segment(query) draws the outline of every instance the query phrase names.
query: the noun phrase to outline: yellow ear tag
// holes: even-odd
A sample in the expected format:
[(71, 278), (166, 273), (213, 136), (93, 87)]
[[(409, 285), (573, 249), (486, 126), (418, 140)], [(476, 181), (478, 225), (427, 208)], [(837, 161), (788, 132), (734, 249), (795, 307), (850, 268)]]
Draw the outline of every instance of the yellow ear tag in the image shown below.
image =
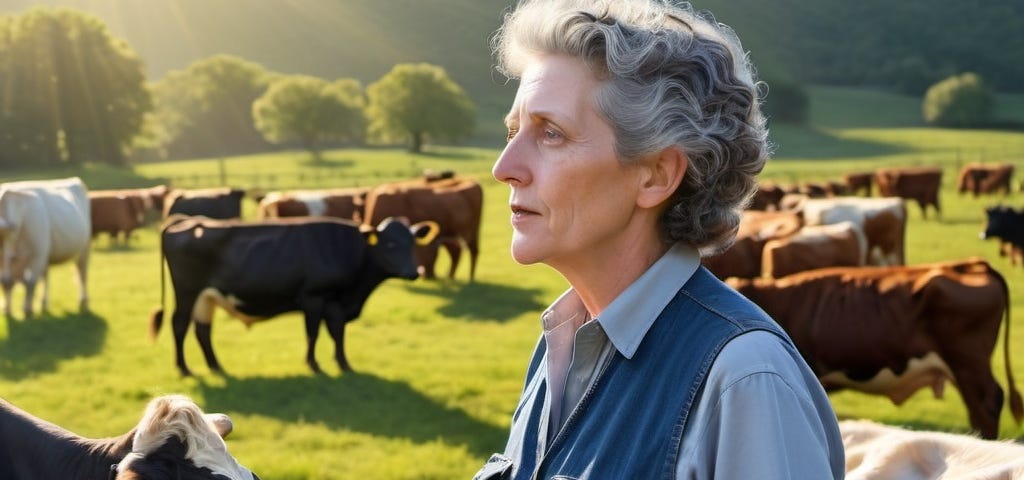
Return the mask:
[(376, 234), (375, 233), (371, 233), (367, 238), (367, 242), (369, 246), (375, 246), (378, 242), (378, 238)]

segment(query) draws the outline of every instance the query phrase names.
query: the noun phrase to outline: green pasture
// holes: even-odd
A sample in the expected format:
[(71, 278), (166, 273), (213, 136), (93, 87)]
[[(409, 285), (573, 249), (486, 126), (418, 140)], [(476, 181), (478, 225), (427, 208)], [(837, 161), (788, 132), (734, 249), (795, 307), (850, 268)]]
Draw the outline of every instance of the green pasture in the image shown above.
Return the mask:
[[(154, 343), (147, 336), (147, 315), (161, 302), (157, 226), (139, 229), (129, 247), (111, 246), (104, 236), (93, 241), (89, 277), (92, 313), (76, 312), (77, 289), (70, 264), (51, 269), (51, 311), (28, 321), (20, 316), (21, 289), (16, 289), (15, 318), (0, 323), (0, 397), (82, 435), (99, 438), (123, 433), (138, 421), (146, 402), (154, 395), (177, 392), (189, 395), (208, 411), (227, 412), (236, 424), (228, 442), (231, 452), (265, 479), (468, 479), (493, 451), (502, 449), (510, 416), (517, 400), (529, 354), (540, 332), (538, 313), (567, 286), (557, 274), (542, 266), (519, 266), (510, 259), (507, 190), (488, 175), (498, 149), (436, 147), (419, 156), (388, 148), (327, 151), (322, 161), (313, 162), (302, 152), (138, 165), (127, 169), (91, 166), (77, 170), (12, 172), (2, 180), (80, 175), (93, 189), (151, 185), (168, 181), (187, 187), (215, 186), (223, 179), (232, 186), (263, 189), (365, 185), (414, 175), (425, 169), (451, 169), (482, 180), (485, 202), (477, 282), (468, 284), (468, 260), (464, 257), (454, 281), (388, 280), (371, 296), (360, 318), (347, 327), (346, 349), (357, 373), (341, 375), (331, 359), (333, 343), (324, 331), (316, 353), (327, 375), (312, 376), (303, 361), (305, 342), (301, 316), (292, 313), (248, 328), (220, 312), (214, 323), (213, 342), (229, 377), (211, 375), (192, 336), (186, 340), (187, 358), (197, 377), (181, 379), (174, 367), (169, 317)], [(1018, 191), (1007, 197), (970, 198), (955, 192), (956, 168), (968, 161), (1011, 161), (1024, 168), (1024, 133), (939, 130), (917, 127), (878, 129), (838, 126), (814, 129), (778, 128), (772, 133), (779, 153), (766, 169), (763, 177), (781, 182), (840, 178), (845, 173), (893, 165), (943, 165), (942, 217), (924, 219), (915, 205), (910, 205), (907, 250), (910, 264), (982, 255), (1010, 281), (1013, 317), (1011, 361), (1019, 386), (1024, 384), (1024, 269), (997, 255), (996, 242), (979, 240), (985, 206), (1002, 201), (1022, 208), (1024, 199)], [(850, 391), (831, 395), (839, 417), (863, 417), (912, 427), (967, 432), (967, 416), (956, 390), (949, 385), (942, 400), (923, 389), (898, 408), (885, 398)], [(1015, 424), (1004, 407), (1000, 437), (1024, 438), (1024, 427)], [(1002, 353), (991, 357), (995, 376), (1006, 385)], [(448, 260), (443, 253), (437, 271), (447, 272)], [(166, 305), (169, 315), (174, 297), (169, 290)]]

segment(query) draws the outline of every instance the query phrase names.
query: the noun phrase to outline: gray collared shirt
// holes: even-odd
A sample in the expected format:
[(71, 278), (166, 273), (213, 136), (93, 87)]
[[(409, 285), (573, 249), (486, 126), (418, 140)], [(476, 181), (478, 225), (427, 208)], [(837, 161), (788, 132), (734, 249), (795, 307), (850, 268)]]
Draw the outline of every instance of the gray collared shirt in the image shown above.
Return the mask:
[[(802, 360), (793, 357), (784, 347), (781, 339), (769, 332), (755, 331), (738, 337), (724, 347), (712, 366), (702, 394), (697, 397), (689, 422), (688, 433), (683, 439), (677, 469), (677, 478), (696, 479), (791, 479), (842, 478), (846, 465), (837, 421), (827, 397), (816, 377)], [(654, 321), (700, 264), (699, 254), (692, 248), (678, 243), (605, 308), (599, 317), (591, 321), (581, 301), (571, 288), (544, 312), (542, 319), (548, 350), (547, 368), (550, 412), (548, 439), (553, 438), (596, 377), (597, 373), (616, 351), (628, 359), (632, 357)]]

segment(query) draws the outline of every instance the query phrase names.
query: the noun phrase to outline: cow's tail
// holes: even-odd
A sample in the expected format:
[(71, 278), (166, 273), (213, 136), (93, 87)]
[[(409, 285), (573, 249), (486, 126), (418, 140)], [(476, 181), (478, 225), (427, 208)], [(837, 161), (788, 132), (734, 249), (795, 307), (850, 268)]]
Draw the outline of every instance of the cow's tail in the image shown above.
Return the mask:
[(150, 316), (149, 323), (149, 338), (154, 342), (163, 323), (166, 287), (165, 258), (163, 244), (163, 240), (166, 229), (172, 222), (165, 222), (164, 227), (160, 229), (159, 246), (160, 278), (161, 292), (160, 303), (153, 311)]
[(1010, 307), (1010, 298), (1008, 285), (1003, 275), (989, 265), (990, 270), (999, 281), (1003, 288), (1006, 301), (1006, 306), (1004, 314), (1005, 319), (1004, 340), (1004, 361), (1008, 385), (1007, 389), (1009, 393), (1009, 406), (1012, 414), (1017, 424), (1020, 424), (1024, 415), (1024, 403), (1020, 394), (1016, 387), (1012, 372), (1012, 366), (1010, 360), (1010, 346), (1011, 342), (1010, 333), (1011, 316)]

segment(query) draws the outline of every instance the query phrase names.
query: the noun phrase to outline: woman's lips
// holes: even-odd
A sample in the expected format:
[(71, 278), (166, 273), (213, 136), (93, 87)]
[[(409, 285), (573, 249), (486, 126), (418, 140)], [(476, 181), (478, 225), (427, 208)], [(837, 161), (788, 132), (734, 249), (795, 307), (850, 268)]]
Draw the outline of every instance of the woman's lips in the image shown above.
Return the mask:
[(510, 208), (512, 212), (511, 218), (511, 222), (514, 227), (517, 227), (524, 222), (533, 217), (540, 216), (538, 212), (529, 209), (517, 204), (511, 204)]

